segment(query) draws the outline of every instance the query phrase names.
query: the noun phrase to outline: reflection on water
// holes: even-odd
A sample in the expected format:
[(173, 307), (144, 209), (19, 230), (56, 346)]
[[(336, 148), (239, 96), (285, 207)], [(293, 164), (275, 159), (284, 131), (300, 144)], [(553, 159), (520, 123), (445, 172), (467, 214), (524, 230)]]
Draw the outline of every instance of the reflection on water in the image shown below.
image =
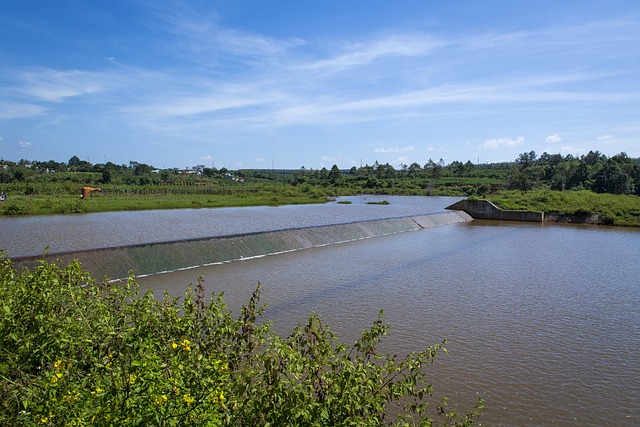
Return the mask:
[(436, 391), (449, 395), (452, 402), (470, 406), (481, 394), (489, 407), (481, 422), (491, 425), (640, 425), (640, 263), (640, 234), (637, 230), (486, 222), (475, 222), (455, 225), (197, 269), (141, 279), (141, 286), (181, 294), (187, 284), (204, 274), (208, 289), (225, 293), (225, 299), (235, 310), (247, 300), (258, 282), (262, 282), (264, 299), (269, 305), (266, 315), (283, 334), (316, 311), (343, 340), (351, 341), (374, 320), (378, 309), (383, 309), (393, 331), (386, 343), (388, 351), (406, 352), (447, 339), (450, 353), (434, 365)]

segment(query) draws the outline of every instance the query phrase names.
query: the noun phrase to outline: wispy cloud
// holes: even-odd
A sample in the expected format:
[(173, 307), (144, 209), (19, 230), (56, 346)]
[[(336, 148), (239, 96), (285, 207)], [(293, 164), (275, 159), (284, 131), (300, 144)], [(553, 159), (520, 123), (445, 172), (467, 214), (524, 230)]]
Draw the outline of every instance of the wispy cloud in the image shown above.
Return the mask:
[(510, 138), (506, 137), (496, 138), (489, 139), (484, 141), (483, 147), (489, 149), (494, 149), (504, 147), (513, 147), (523, 145), (526, 139), (522, 136), (515, 138)]
[[(285, 29), (269, 32), (270, 25), (231, 27), (221, 14), (225, 10), (205, 2), (144, 2), (138, 3), (136, 21), (145, 25), (130, 31), (144, 41), (144, 50), (120, 49), (96, 39), (84, 41), (94, 52), (96, 61), (81, 65), (59, 61), (21, 69), (0, 69), (0, 120), (31, 119), (30, 129), (63, 128), (71, 121), (88, 128), (102, 120), (101, 129), (121, 127), (136, 137), (172, 146), (178, 135), (181, 141), (197, 141), (196, 159), (213, 152), (219, 161), (218, 147), (242, 147), (243, 160), (256, 163), (264, 154), (260, 143), (252, 152), (247, 141), (264, 140), (264, 135), (277, 135), (283, 141), (306, 139), (320, 143), (320, 135), (347, 134), (355, 140), (369, 140), (374, 154), (389, 154), (400, 163), (408, 152), (443, 152), (450, 143), (453, 158), (480, 155), (466, 151), (516, 147), (539, 138), (538, 129), (560, 130), (544, 139), (556, 149), (565, 138), (603, 141), (614, 138), (621, 145), (633, 133), (625, 129), (623, 119), (611, 125), (595, 125), (591, 118), (599, 114), (621, 117), (618, 111), (634, 111), (640, 96), (640, 86), (632, 79), (638, 73), (637, 57), (640, 35), (635, 17), (577, 25), (515, 31), (497, 29), (490, 31), (407, 31), (405, 27), (376, 32), (345, 31), (349, 36), (311, 31), (289, 32)], [(361, 147), (345, 149), (341, 158), (327, 155), (320, 159), (323, 163), (362, 157)], [(335, 153), (343, 149), (327, 143), (326, 152)], [(521, 135), (485, 139), (478, 135)], [(455, 141), (474, 141), (471, 145), (456, 147)], [(426, 139), (433, 147), (423, 147)]]
[(22, 75), (23, 89), (27, 94), (37, 99), (53, 102), (61, 102), (66, 98), (97, 93), (106, 90), (110, 85), (110, 78), (106, 73), (100, 72), (93, 72), (76, 70), (64, 71), (49, 69), (41, 69), (27, 72)]
[(301, 64), (300, 69), (333, 73), (346, 70), (355, 67), (360, 67), (371, 64), (376, 61), (384, 58), (403, 57), (420, 57), (441, 46), (445, 43), (425, 34), (415, 33), (413, 34), (392, 34), (369, 41), (364, 41), (356, 43), (345, 44), (339, 47), (337, 52), (327, 58)]
[(408, 145), (410, 146), (400, 147), (387, 147), (389, 148), (381, 147), (373, 149), (374, 153), (404, 153), (413, 151), (416, 148), (412, 145)]
[(44, 114), (47, 110), (45, 107), (28, 103), (18, 102), (13, 103), (9, 102), (0, 102), (0, 120), (8, 120), (24, 118), (32, 118)]

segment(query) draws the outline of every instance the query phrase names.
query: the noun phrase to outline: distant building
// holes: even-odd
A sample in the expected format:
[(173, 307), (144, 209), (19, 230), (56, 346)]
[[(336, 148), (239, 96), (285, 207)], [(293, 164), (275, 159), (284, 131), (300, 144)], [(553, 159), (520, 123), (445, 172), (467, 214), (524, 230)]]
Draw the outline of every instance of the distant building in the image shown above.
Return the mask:
[(190, 167), (188, 167), (179, 171), (180, 173), (185, 174), (197, 174), (199, 175), (203, 173), (205, 166), (203, 165), (199, 165)]

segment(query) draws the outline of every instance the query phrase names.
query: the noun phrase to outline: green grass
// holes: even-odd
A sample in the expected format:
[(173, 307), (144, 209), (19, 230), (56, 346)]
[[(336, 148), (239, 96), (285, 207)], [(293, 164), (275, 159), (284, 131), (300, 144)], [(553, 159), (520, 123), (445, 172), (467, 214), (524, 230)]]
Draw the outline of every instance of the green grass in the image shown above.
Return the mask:
[(78, 196), (62, 195), (54, 197), (45, 195), (13, 196), (10, 200), (0, 203), (0, 213), (7, 215), (33, 215), (62, 214), (141, 210), (164, 209), (233, 207), (266, 205), (271, 206), (297, 204), (324, 203), (327, 198), (314, 195), (300, 194), (269, 193), (248, 195), (244, 194), (224, 195), (192, 194), (123, 194), (95, 193), (88, 200), (81, 200)]
[(600, 216), (607, 224), (625, 226), (640, 226), (640, 197), (631, 195), (596, 194), (590, 191), (567, 191), (536, 190), (527, 192), (519, 191), (501, 191), (487, 198), (502, 209), (508, 209), (534, 211), (541, 211), (563, 215), (585, 216), (594, 214)]

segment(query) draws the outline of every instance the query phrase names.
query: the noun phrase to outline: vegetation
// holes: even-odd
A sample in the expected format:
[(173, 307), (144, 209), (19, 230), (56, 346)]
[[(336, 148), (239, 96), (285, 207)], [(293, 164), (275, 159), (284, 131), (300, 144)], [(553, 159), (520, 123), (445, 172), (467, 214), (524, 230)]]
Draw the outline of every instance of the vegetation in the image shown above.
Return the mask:
[(561, 221), (564, 216), (573, 220), (589, 222), (591, 217), (597, 216), (590, 221), (609, 225), (632, 226), (640, 226), (640, 197), (628, 195), (598, 194), (587, 190), (573, 191), (534, 190), (528, 191), (504, 190), (487, 197), (498, 206), (504, 209), (510, 209), (532, 211), (542, 211), (559, 215)]
[[(0, 190), (8, 194), (7, 200), (0, 203), (0, 215), (26, 215), (126, 210), (321, 203), (335, 196), (362, 194), (455, 196), (489, 198), (503, 205), (563, 214), (597, 214), (608, 222), (623, 225), (640, 225), (637, 215), (638, 197), (640, 193), (640, 159), (633, 159), (622, 153), (609, 158), (597, 151), (578, 157), (544, 153), (539, 158), (534, 151), (522, 154), (513, 162), (475, 165), (456, 161), (446, 165), (442, 159), (437, 162), (430, 160), (423, 166), (417, 163), (402, 165), (397, 169), (387, 163), (342, 170), (335, 164), (331, 169), (309, 170), (303, 167), (296, 170), (240, 170), (234, 171), (197, 166), (187, 170), (158, 170), (152, 166), (136, 162), (120, 166), (110, 163), (93, 165), (74, 156), (66, 163), (26, 161), (12, 162), (0, 160)], [(95, 193), (87, 200), (80, 200), (80, 188), (85, 185), (103, 188), (101, 192)]]
[(427, 380), (426, 370), (444, 349), (440, 344), (403, 356), (379, 354), (377, 346), (389, 330), (381, 315), (353, 346), (340, 343), (315, 314), (284, 339), (273, 333), (270, 323), (261, 321), (260, 286), (236, 319), (226, 307), (220, 294), (205, 302), (202, 280), (189, 287), (183, 300), (165, 294), (162, 302), (149, 293), (141, 294), (133, 277), (125, 283), (98, 283), (75, 262), (63, 268), (42, 261), (36, 268), (19, 272), (4, 254), (0, 259), (0, 424), (11, 426), (183, 426), (243, 426), (290, 425), (294, 426), (471, 425), (482, 410), (482, 401), (463, 414), (447, 406), (446, 399), (433, 399), (434, 392)]

